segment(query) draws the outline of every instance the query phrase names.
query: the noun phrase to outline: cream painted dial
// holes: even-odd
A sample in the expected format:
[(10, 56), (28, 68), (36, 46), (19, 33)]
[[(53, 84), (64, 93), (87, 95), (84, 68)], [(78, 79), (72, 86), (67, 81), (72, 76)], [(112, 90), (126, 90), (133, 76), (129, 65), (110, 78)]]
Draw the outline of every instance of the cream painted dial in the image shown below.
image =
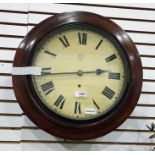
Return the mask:
[(87, 120), (99, 117), (103, 115), (108, 113), (112, 108), (116, 108), (125, 90), (127, 78), (126, 60), (122, 52), (116, 42), (112, 41), (111, 37), (104, 33), (89, 26), (70, 25), (61, 27), (51, 32), (44, 37), (39, 43), (35, 51), (34, 57), (32, 63), (33, 66), (38, 66), (42, 68), (42, 76), (32, 76), (32, 81), (35, 91), (37, 95), (44, 105), (54, 113), (58, 115), (69, 119), (78, 120)]

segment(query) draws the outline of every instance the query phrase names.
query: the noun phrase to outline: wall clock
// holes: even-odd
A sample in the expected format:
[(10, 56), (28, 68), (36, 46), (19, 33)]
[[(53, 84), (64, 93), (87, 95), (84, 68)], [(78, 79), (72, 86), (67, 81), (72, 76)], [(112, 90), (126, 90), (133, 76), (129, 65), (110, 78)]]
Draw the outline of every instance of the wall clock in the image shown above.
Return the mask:
[[(83, 140), (95, 138), (106, 134), (118, 127), (123, 122), (124, 122), (133, 110), (137, 102), (141, 91), (142, 81), (142, 68), (140, 58), (137, 50), (134, 44), (127, 34), (116, 24), (107, 18), (92, 13), (84, 12), (72, 12), (68, 13), (62, 13), (49, 18), (40, 23), (31, 30), (23, 40), (19, 46), (16, 53), (13, 65), (16, 70), (13, 74), (13, 85), (16, 97), (21, 107), (28, 117), (40, 128), (53, 135), (67, 139), (76, 140)], [(38, 73), (36, 75), (36, 69), (39, 69)], [(26, 73), (22, 75), (21, 71)], [(27, 68), (30, 72), (26, 71)]]

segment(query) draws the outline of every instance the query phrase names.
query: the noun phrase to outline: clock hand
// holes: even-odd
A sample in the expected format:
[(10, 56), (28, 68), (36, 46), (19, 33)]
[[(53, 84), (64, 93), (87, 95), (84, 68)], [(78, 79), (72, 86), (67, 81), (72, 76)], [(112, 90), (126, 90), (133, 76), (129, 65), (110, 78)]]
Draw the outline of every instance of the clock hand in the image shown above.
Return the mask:
[(54, 73), (47, 74), (49, 75), (68, 75), (72, 74), (74, 74), (72, 75), (77, 74), (77, 72), (58, 72)]
[(106, 72), (109, 72), (109, 70), (95, 69), (97, 70), (91, 71), (85, 71), (79, 70), (76, 72), (59, 72), (53, 73), (43, 74), (46, 75), (75, 75), (82, 76), (84, 74), (91, 74), (96, 73), (94, 74), (99, 75)]
[(96, 69), (95, 71), (85, 71), (83, 72), (84, 74), (95, 73), (98, 75), (103, 74), (101, 73), (109, 72), (109, 70)]

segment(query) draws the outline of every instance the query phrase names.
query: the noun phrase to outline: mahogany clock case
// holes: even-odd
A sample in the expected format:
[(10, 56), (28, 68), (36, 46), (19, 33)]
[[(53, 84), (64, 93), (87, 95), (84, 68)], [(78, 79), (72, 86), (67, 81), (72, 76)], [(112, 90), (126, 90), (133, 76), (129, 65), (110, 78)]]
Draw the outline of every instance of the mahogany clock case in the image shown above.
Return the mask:
[(101, 31), (111, 37), (113, 41), (117, 43), (123, 53), (127, 62), (128, 70), (128, 80), (125, 91), (116, 107), (112, 108), (107, 114), (95, 119), (87, 121), (79, 121), (67, 119), (57, 115), (46, 107), (41, 101), (35, 92), (32, 84), (32, 80), (30, 75), (14, 75), (12, 76), (15, 95), (21, 107), (27, 116), (40, 128), (51, 134), (62, 138), (74, 140), (83, 140), (95, 138), (106, 134), (113, 130), (123, 123), (131, 113), (136, 105), (140, 95), (142, 84), (142, 67), (139, 55), (137, 50), (134, 44), (127, 34), (117, 25), (109, 19), (99, 15), (93, 13), (85, 12), (71, 12), (67, 13), (62, 13), (49, 18), (43, 21), (36, 26), (28, 33), (19, 46), (16, 52), (15, 58), (13, 64), (14, 67), (23, 67), (32, 65), (32, 57), (34, 56), (34, 52), (40, 40), (51, 31), (54, 31), (58, 28), (68, 25), (74, 25), (78, 24), (91, 26), (96, 29)]

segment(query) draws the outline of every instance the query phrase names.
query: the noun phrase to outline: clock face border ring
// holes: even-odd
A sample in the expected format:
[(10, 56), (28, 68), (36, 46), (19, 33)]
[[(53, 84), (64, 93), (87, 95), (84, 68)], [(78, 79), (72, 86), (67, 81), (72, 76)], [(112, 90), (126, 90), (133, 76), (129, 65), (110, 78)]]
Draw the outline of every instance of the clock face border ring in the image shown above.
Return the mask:
[(48, 18), (37, 25), (33, 28), (23, 40), (17, 49), (13, 64), (13, 67), (20, 67), (29, 66), (29, 62), (33, 54), (33, 50), (37, 45), (41, 38), (50, 31), (55, 29), (56, 27), (68, 24), (77, 23), (85, 23), (93, 26), (105, 31), (111, 35), (120, 45), (124, 52), (127, 59), (130, 73), (130, 78), (129, 78), (126, 90), (121, 99), (119, 105), (117, 109), (113, 110), (111, 114), (103, 119), (91, 124), (81, 125), (69, 124), (58, 119), (52, 117), (41, 108), (37, 102), (34, 94), (29, 90), (31, 89), (28, 80), (29, 76), (12, 75), (13, 85), (14, 91), (18, 102), (25, 113), (38, 127), (53, 135), (67, 139), (76, 140), (83, 140), (95, 138), (106, 134), (113, 130), (123, 123), (128, 117), (131, 113), (136, 105), (139, 98), (141, 92), (142, 82), (142, 67), (140, 58), (137, 50), (133, 42), (124, 30), (123, 30), (117, 25), (109, 19), (99, 15), (93, 13), (85, 12), (70, 12), (68, 13), (62, 13)]

